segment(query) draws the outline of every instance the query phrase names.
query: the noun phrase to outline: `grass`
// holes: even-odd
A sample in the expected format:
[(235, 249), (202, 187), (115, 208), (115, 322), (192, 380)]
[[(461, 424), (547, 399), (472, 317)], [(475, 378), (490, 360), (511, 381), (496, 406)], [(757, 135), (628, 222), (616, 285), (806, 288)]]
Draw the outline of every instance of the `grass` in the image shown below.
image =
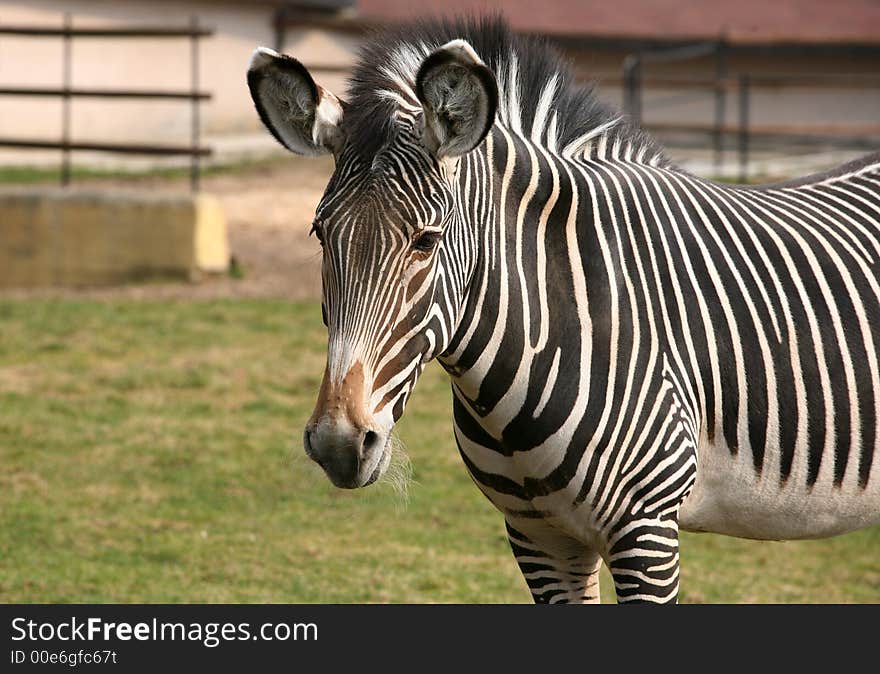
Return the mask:
[[(506, 545), (501, 518), (472, 484), (452, 442), (448, 384), (442, 371), (432, 365), (422, 378), (399, 430), (412, 456), (415, 483), (407, 506), (384, 484), (355, 492), (337, 491), (302, 455), (299, 433), (311, 409), (323, 368), (324, 334), (317, 305), (271, 301), (156, 302), (0, 301), (0, 578), (0, 602), (528, 602), (529, 595)], [(833, 539), (792, 543), (757, 543), (703, 534), (683, 536), (682, 602), (880, 602), (880, 527)], [(607, 573), (603, 577), (604, 601), (614, 600)]]
[[(172, 181), (188, 178), (191, 169), (187, 166), (156, 167), (143, 169), (95, 168), (84, 165), (72, 165), (70, 174), (73, 184), (86, 183), (111, 179), (134, 183), (145, 181), (164, 180)], [(0, 166), (0, 185), (57, 184), (61, 181), (61, 166), (12, 165)], [(274, 155), (269, 157), (254, 159), (246, 159), (224, 163), (203, 164), (199, 171), (202, 178), (220, 175), (244, 173), (259, 168), (269, 167), (282, 163), (286, 157)]]

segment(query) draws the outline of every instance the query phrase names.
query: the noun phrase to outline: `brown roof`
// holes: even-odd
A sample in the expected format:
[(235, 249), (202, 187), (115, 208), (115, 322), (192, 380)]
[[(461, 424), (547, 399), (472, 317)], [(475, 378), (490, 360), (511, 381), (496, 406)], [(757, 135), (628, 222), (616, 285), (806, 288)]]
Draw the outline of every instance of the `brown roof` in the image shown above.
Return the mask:
[(880, 44), (880, 0), (561, 0), (393, 0), (356, 0), (359, 13), (364, 19), (392, 22), (423, 15), (444, 16), (502, 11), (516, 31), (564, 37), (587, 37), (611, 39), (657, 40), (711, 40), (724, 35), (730, 42), (756, 44)]

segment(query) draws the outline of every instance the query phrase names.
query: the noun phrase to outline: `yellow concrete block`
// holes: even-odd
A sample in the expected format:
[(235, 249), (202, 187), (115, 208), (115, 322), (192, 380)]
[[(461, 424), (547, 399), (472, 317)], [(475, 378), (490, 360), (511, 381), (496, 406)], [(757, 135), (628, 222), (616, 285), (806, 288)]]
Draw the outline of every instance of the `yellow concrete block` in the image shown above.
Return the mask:
[(158, 277), (192, 278), (203, 272), (221, 272), (226, 270), (229, 256), (228, 236), (224, 214), (218, 202), (209, 196), (157, 196), (111, 192), (76, 191), (42, 188), (23, 190), (0, 190), (0, 287), (109, 285)]
[(225, 215), (218, 200), (211, 195), (198, 195), (194, 202), (196, 226), (195, 231), (195, 261), (197, 269), (206, 272), (222, 273), (227, 271), (229, 267), (230, 253)]

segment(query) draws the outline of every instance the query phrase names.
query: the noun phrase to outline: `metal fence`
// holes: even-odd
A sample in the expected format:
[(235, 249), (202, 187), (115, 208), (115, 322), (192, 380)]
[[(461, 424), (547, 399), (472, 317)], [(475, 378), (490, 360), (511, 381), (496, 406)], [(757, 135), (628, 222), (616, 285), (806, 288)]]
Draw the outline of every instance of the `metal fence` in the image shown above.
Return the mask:
[[(200, 104), (211, 98), (211, 94), (200, 90), (199, 77), (199, 40), (213, 35), (213, 30), (199, 25), (197, 17), (191, 17), (189, 25), (184, 27), (157, 27), (153, 26), (88, 28), (84, 27), (73, 27), (71, 16), (66, 13), (62, 27), (54, 28), (27, 26), (0, 25), (0, 39), (3, 35), (38, 38), (62, 38), (63, 52), (61, 67), (62, 83), (61, 88), (20, 87), (0, 87), (0, 96), (50, 97), (61, 98), (61, 139), (44, 139), (0, 137), (0, 147), (27, 149), (61, 149), (61, 184), (67, 186), (71, 180), (71, 152), (76, 151), (96, 151), (121, 154), (164, 156), (190, 156), (190, 182), (192, 191), (198, 191), (202, 158), (212, 155), (212, 149), (201, 145), (201, 127)], [(90, 38), (132, 39), (137, 38), (185, 39), (190, 40), (190, 87), (188, 91), (105, 88), (73, 88), (72, 40)], [(73, 140), (71, 134), (72, 101), (76, 98), (132, 99), (148, 99), (189, 101), (191, 106), (191, 124), (189, 144), (147, 144)]]
[[(784, 74), (760, 75), (745, 73), (729, 74), (728, 57), (733, 49), (722, 40), (674, 48), (643, 51), (628, 55), (624, 60), (622, 77), (624, 110), (638, 124), (650, 131), (679, 132), (709, 136), (714, 150), (714, 163), (719, 170), (722, 165), (726, 138), (735, 138), (740, 182), (748, 181), (749, 155), (755, 138), (782, 143), (829, 144), (837, 147), (866, 149), (871, 147), (867, 140), (880, 138), (880, 120), (875, 124), (827, 124), (820, 126), (804, 126), (756, 124), (753, 118), (751, 99), (754, 90), (763, 87), (806, 86), (820, 88), (880, 88), (880, 75), (854, 74)], [(643, 98), (646, 87), (690, 91), (696, 96), (710, 96), (714, 98), (714, 119), (710, 124), (678, 123), (653, 123), (644, 119)], [(707, 57), (714, 58), (714, 75), (710, 77), (652, 75), (645, 72), (652, 65)], [(736, 96), (737, 119), (733, 124), (727, 121), (727, 103), (730, 96)]]

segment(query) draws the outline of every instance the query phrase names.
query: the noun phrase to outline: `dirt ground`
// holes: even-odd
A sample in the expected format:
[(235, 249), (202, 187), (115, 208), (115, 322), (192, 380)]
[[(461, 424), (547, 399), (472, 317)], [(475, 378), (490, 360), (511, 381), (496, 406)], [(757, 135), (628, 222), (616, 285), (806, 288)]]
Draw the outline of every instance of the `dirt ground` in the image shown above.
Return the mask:
[[(292, 157), (230, 171), (203, 176), (202, 191), (220, 200), (227, 216), (231, 253), (242, 273), (238, 279), (231, 276), (207, 277), (195, 282), (173, 281), (152, 282), (107, 288), (45, 288), (1, 291), (0, 297), (62, 297), (170, 299), (174, 298), (267, 297), (297, 299), (320, 298), (320, 247), (315, 238), (308, 235), (315, 208), (332, 171), (332, 161), (328, 159), (304, 159)], [(181, 192), (187, 190), (188, 178), (102, 179), (85, 180), (79, 187), (90, 190), (109, 189)]]

